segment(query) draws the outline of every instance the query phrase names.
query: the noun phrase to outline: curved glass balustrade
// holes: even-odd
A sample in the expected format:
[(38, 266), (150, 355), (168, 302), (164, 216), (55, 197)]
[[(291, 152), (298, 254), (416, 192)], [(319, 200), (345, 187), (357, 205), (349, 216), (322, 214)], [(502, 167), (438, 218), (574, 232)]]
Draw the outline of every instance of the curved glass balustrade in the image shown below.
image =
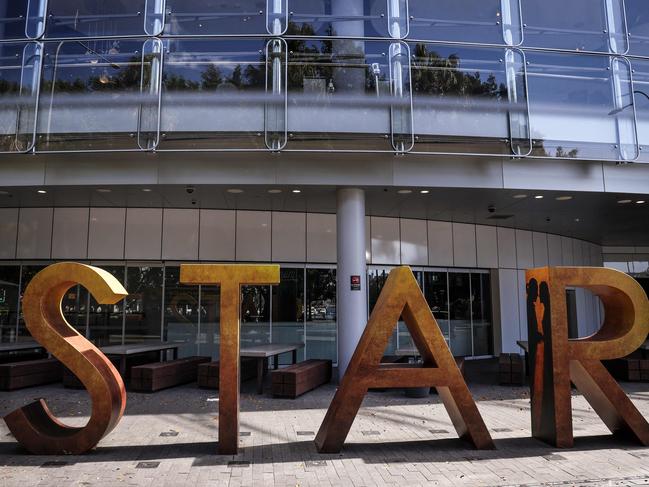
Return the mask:
[(33, 43), (6, 43), (0, 45), (0, 152), (25, 152), (31, 150), (34, 145), (34, 130), (36, 118), (37, 91), (42, 51), (40, 45)]
[(409, 0), (410, 25), (409, 34), (410, 39), (434, 41), (448, 41), (469, 43), (519, 45), (522, 41), (521, 21), (519, 0), (464, 0), (460, 2), (456, 0), (437, 0), (433, 2), (426, 0)]
[(471, 48), (419, 43), (410, 45), (412, 56), (412, 81), (415, 137), (416, 143), (413, 152), (438, 153), (508, 154), (527, 155), (531, 149), (524, 56), (522, 52), (510, 49), (488, 48)]
[(649, 2), (642, 0), (479, 0), (426, 2), (422, 0), (249, 0), (216, 2), (212, 0), (143, 0), (106, 2), (98, 0), (0, 0), (0, 47), (1, 152), (96, 151), (256, 151), (328, 151), (482, 155), (648, 162), (649, 130), (649, 88)]
[(159, 129), (159, 89), (162, 48), (160, 40), (123, 40), (84, 41), (69, 41), (46, 44), (39, 109), (39, 119), (37, 129), (39, 151), (89, 151), (146, 150), (156, 147)]

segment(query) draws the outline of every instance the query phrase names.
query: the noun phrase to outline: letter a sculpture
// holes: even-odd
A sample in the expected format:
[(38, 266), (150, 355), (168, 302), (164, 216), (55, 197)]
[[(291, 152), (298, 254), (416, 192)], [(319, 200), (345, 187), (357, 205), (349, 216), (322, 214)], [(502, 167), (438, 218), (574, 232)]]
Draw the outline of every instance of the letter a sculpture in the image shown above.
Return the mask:
[[(436, 387), (443, 402), (460, 437), (469, 441), (479, 449), (494, 449), (494, 444), (474, 401), (411, 270), (405, 266), (391, 271), (356, 350), (316, 437), (316, 446), (321, 453), (336, 453), (341, 450), (356, 415), (369, 388)], [(408, 364), (381, 365), (381, 359), (400, 316), (404, 319), (413, 340), (423, 359), (423, 366), (414, 368)]]

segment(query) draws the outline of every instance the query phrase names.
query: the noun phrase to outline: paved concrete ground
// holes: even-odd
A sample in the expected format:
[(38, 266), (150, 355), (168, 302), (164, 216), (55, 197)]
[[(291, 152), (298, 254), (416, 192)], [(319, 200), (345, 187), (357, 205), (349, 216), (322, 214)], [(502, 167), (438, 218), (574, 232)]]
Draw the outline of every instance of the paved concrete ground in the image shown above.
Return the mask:
[[(435, 394), (425, 399), (407, 399), (400, 390), (369, 394), (354, 424), (343, 453), (339, 455), (318, 455), (312, 442), (335, 390), (334, 385), (321, 388), (294, 401), (255, 395), (253, 381), (245, 384), (242, 396), (241, 431), (241, 454), (235, 457), (216, 456), (217, 392), (199, 390), (194, 384), (149, 395), (129, 393), (126, 414), (116, 429), (89, 455), (69, 457), (32, 457), (17, 446), (4, 424), (0, 422), (0, 486), (77, 486), (153, 485), (157, 487), (190, 485), (231, 486), (319, 486), (428, 485), (451, 486), (613, 486), (649, 484), (649, 449), (611, 438), (608, 431), (582, 397), (576, 394), (573, 401), (576, 445), (572, 450), (558, 450), (531, 439), (528, 391), (524, 388), (511, 388), (475, 383), (469, 385), (497, 447), (496, 451), (474, 451), (457, 439), (447, 414)], [(82, 424), (88, 417), (89, 405), (85, 391), (72, 391), (54, 385), (10, 393), (0, 392), (0, 416), (36, 398), (45, 397), (55, 413), (70, 424)], [(624, 388), (645, 416), (649, 417), (649, 384), (624, 384)]]

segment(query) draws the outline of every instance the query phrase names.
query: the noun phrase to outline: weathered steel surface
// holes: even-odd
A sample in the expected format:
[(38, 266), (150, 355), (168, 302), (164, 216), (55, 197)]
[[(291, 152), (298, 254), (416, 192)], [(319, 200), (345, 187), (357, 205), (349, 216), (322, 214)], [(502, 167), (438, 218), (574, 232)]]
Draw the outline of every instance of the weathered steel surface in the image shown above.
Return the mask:
[[(474, 401), (414, 276), (409, 268), (401, 267), (391, 271), (343, 379), (329, 408), (315, 440), (318, 450), (322, 453), (338, 453), (341, 449), (368, 389), (375, 388), (436, 387), (459, 436), (481, 449), (493, 448), (494, 444)], [(423, 365), (418, 367), (395, 364), (381, 365), (381, 361), (394, 329), (402, 316), (412, 336), (413, 342), (422, 355)]]
[(92, 401), (91, 419), (85, 427), (72, 427), (64, 425), (56, 419), (42, 399), (9, 414), (4, 419), (15, 438), (26, 448), (34, 454), (81, 454), (90, 450), (117, 425), (123, 414), (126, 402), (126, 394), (122, 378), (108, 359), (92, 344), (67, 323), (61, 311), (61, 303), (64, 296), (71, 287), (81, 284), (91, 293), (99, 304), (115, 304), (126, 296), (127, 292), (113, 276), (100, 269), (76, 263), (60, 263), (48, 267), (36, 275), (26, 289), (22, 305), (26, 326), (33, 337), (77, 376), (87, 389)]
[(205, 285), (220, 285), (220, 358), (219, 381), (219, 453), (223, 455), (237, 454), (239, 441), (239, 375), (241, 285), (263, 285), (280, 284), (280, 271), (278, 265), (212, 265), (188, 264), (181, 266), (180, 282), (184, 284)]
[[(638, 349), (645, 341), (649, 332), (649, 302), (643, 289), (634, 279), (616, 270), (599, 268), (574, 268), (563, 267), (527, 270), (527, 305), (532, 381), (531, 387), (532, 435), (557, 447), (571, 447), (573, 443), (571, 396), (571, 381), (573, 382), (613, 433), (628, 435), (649, 446), (649, 425), (617, 383), (603, 366), (601, 360), (621, 358)], [(566, 287), (587, 288), (601, 299), (604, 309), (605, 318), (602, 328), (592, 337), (568, 340)]]

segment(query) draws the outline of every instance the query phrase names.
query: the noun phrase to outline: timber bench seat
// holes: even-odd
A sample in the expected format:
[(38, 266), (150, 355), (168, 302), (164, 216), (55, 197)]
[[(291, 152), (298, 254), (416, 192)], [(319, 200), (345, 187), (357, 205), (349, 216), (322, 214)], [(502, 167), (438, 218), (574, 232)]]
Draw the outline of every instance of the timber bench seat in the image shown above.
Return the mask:
[(48, 384), (60, 381), (62, 377), (62, 364), (57, 360), (53, 358), (43, 359), (0, 364), (0, 390), (9, 391), (40, 385)]
[(501, 353), (499, 360), (499, 381), (500, 385), (520, 386), (525, 384), (525, 363), (523, 359), (519, 354), (513, 353)]
[(198, 369), (199, 365), (210, 361), (210, 357), (190, 357), (171, 361), (152, 363), (131, 368), (131, 389), (135, 391), (148, 392), (154, 392), (163, 389), (196, 381)]
[(286, 368), (272, 371), (272, 395), (279, 397), (295, 398), (331, 381), (332, 373), (332, 360), (317, 360), (313, 359), (293, 365)]
[[(213, 361), (208, 363), (203, 363), (198, 366), (198, 387), (206, 389), (219, 389), (220, 371), (220, 361)], [(240, 380), (243, 382), (255, 378), (257, 374), (257, 361), (253, 358), (241, 358), (240, 367)]]

